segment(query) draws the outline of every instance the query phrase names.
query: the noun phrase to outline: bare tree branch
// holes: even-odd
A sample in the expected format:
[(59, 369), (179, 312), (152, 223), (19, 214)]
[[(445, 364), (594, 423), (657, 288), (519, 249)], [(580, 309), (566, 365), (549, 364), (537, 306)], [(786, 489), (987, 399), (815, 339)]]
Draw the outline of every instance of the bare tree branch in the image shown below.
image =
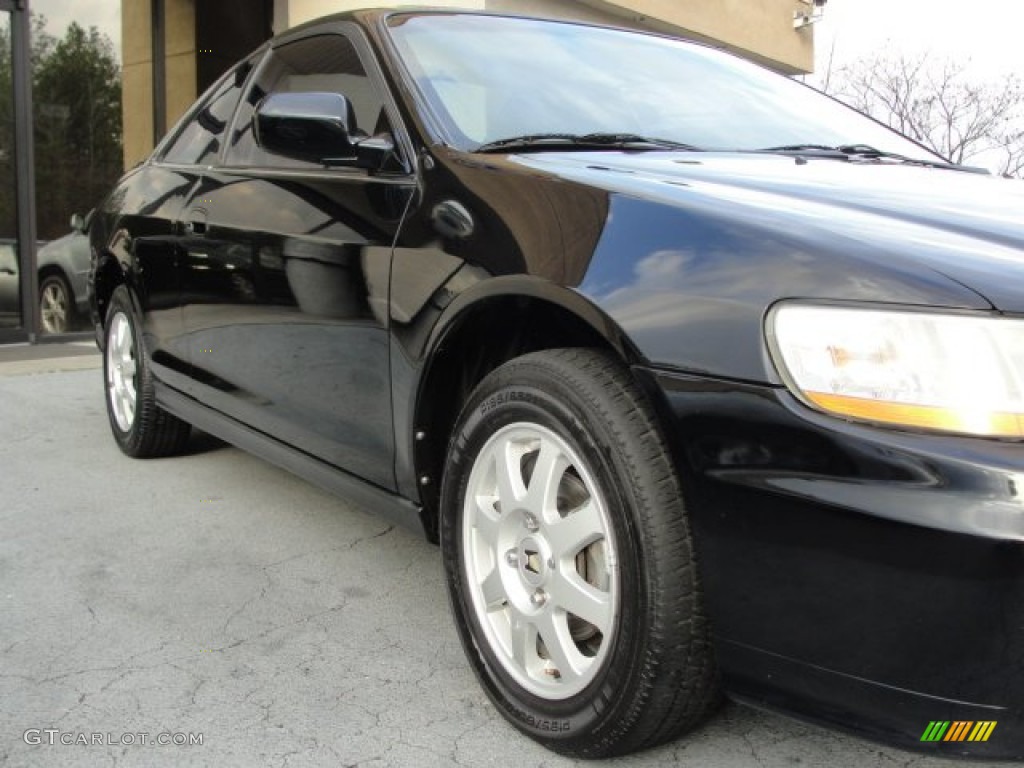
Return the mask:
[(855, 108), (872, 116), (956, 163), (964, 163), (980, 157), (990, 163), (1005, 175), (1024, 176), (1024, 82), (1014, 73), (997, 82), (978, 83), (967, 76), (963, 63), (950, 60), (936, 61), (929, 55), (913, 56), (883, 54), (836, 69), (830, 64), (829, 76), (822, 89)]

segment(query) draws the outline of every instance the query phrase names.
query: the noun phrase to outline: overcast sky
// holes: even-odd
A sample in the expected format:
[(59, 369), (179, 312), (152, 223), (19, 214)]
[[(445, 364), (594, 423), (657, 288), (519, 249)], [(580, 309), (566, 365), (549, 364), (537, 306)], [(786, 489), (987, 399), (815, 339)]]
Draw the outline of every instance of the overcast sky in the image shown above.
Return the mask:
[(913, 53), (931, 51), (941, 57), (950, 57), (963, 62), (965, 66), (985, 80), (1012, 72), (1024, 76), (1024, 33), (1024, 0), (827, 0), (822, 21), (816, 25), (817, 68), (820, 74), (827, 66), (830, 54), (834, 49), (835, 63), (840, 64), (883, 50)]
[(109, 37), (119, 58), (121, 47), (121, 0), (32, 0), (31, 7), (33, 12), (46, 17), (48, 31), (58, 38), (63, 37), (68, 25), (73, 21), (87, 29), (93, 25)]

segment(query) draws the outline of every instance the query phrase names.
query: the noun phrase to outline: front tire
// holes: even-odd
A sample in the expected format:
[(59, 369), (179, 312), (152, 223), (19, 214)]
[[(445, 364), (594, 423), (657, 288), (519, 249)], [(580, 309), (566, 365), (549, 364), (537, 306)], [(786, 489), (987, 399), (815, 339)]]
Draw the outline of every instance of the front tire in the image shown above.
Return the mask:
[(71, 291), (67, 282), (61, 275), (51, 274), (42, 279), (39, 287), (40, 301), (40, 319), (42, 332), (53, 334), (62, 334), (70, 331), (73, 317), (73, 303)]
[(156, 403), (153, 379), (138, 330), (130, 295), (126, 286), (119, 286), (114, 292), (109, 303), (105, 324), (104, 373), (107, 411), (112, 432), (116, 442), (125, 454), (135, 458), (151, 458), (172, 455), (181, 451), (190, 436), (190, 425), (161, 409)]
[(485, 378), (471, 395), (453, 434), (442, 491), (441, 540), (450, 598), (463, 646), (487, 693), (507, 719), (524, 733), (563, 755), (593, 758), (626, 754), (671, 740), (700, 722), (718, 699), (718, 686), (685, 507), (674, 465), (645, 398), (618, 362), (592, 350), (556, 350), (530, 354), (505, 364)]

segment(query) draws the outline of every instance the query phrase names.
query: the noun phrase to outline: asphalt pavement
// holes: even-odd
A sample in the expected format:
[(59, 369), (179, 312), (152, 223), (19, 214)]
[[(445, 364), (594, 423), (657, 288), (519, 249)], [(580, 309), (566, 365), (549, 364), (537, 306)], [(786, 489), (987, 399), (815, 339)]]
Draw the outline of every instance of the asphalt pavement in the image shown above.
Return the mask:
[[(0, 766), (33, 768), (65, 766), (281, 767), (575, 766), (520, 735), (493, 710), (465, 662), (449, 617), (438, 550), (412, 532), (394, 528), (268, 464), (198, 433), (186, 456), (138, 462), (121, 455), (109, 434), (96, 351), (84, 344), (63, 355), (0, 362)], [(668, 746), (614, 762), (615, 766), (701, 766), (870, 768), (952, 766), (953, 762), (910, 753), (729, 703), (700, 730)]]

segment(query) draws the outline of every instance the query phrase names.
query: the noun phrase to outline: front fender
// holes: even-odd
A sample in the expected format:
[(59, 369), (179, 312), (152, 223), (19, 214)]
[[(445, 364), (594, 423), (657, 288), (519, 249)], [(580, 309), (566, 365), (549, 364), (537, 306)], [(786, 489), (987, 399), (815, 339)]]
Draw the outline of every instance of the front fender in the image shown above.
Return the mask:
[[(766, 351), (764, 320), (773, 304), (783, 299), (814, 299), (935, 306), (974, 307), (985, 305), (976, 294), (944, 276), (926, 270), (905, 268), (869, 242), (856, 242), (822, 226), (811, 228), (796, 213), (782, 209), (783, 201), (777, 197), (727, 196), (721, 190), (682, 188), (645, 196), (611, 192), (608, 221), (577, 291), (614, 322), (645, 359), (654, 365), (697, 374), (772, 385), (783, 384)], [(646, 189), (638, 180), (636, 193)]]
[(514, 275), (490, 278), (480, 281), (460, 294), (445, 308), (427, 338), (424, 348), (424, 358), (429, 360), (451, 332), (484, 303), (497, 300), (533, 300), (551, 305), (577, 318), (587, 326), (624, 359), (631, 362), (643, 362), (642, 355), (615, 321), (590, 299), (586, 295), (543, 278), (526, 275)]

